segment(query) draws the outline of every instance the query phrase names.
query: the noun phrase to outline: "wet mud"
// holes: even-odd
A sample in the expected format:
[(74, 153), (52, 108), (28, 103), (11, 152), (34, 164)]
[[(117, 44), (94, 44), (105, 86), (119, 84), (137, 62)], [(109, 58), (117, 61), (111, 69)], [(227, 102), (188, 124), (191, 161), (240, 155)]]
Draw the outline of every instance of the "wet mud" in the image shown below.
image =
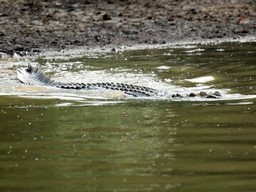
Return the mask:
[(256, 36), (256, 2), (253, 0), (218, 0), (214, 1), (200, 0), (196, 0), (192, 1), (188, 0), (147, 0), (143, 1), (127, 0), (79, 0), (54, 1), (42, 0), (37, 1), (33, 0), (0, 0), (0, 52), (3, 54), (12, 55), (15, 53), (22, 55), (29, 53), (36, 53), (48, 50), (53, 50), (57, 51), (65, 49), (83, 46), (89, 49), (97, 47), (106, 47), (114, 49), (119, 46), (130, 46), (136, 44), (164, 44), (176, 41), (204, 39), (218, 39), (229, 38), (234, 39), (249, 36)]

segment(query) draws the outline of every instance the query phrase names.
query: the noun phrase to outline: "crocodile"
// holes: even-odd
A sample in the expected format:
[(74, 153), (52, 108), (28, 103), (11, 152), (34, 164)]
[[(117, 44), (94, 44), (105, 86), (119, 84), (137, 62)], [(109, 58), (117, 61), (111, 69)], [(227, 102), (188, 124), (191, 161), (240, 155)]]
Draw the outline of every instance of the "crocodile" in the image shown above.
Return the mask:
[[(127, 95), (135, 97), (149, 97), (158, 96), (164, 93), (160, 90), (148, 87), (130, 84), (118, 83), (109, 82), (93, 83), (65, 83), (57, 82), (45, 76), (43, 72), (34, 66), (33, 68), (30, 64), (26, 67), (22, 67), (17, 70), (17, 73), (18, 79), (21, 83), (29, 85), (38, 85), (54, 87), (64, 89), (74, 89), (78, 90), (82, 89), (87, 90), (107, 89), (120, 91)], [(220, 93), (217, 91), (213, 93), (209, 93), (201, 92), (197, 94), (193, 93), (190, 93), (183, 96), (178, 93), (174, 94), (171, 94), (171, 97), (174, 98), (193, 97), (198, 96), (208, 98), (217, 98), (221, 97)]]

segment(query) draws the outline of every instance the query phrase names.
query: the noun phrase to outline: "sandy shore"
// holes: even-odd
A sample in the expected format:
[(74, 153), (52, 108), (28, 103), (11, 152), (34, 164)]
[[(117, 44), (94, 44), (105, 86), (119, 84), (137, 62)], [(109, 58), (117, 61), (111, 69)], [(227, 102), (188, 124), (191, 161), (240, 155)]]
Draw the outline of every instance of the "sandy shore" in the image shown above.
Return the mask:
[(160, 0), (156, 1), (152, 0), (139, 1), (131, 0), (108, 0), (104, 1), (100, 0), (81, 0), (53, 1), (41, 0), (37, 1), (31, 0), (0, 0), (0, 52), (10, 55), (16, 53), (22, 55), (29, 53), (37, 53), (51, 50), (58, 51), (66, 49), (83, 47), (85, 49), (89, 50), (97, 48), (114, 48), (123, 46), (142, 45), (165, 45), (173, 42), (188, 41), (200, 42), (200, 40), (225, 40), (230, 41), (242, 38), (252, 38), (256, 37), (256, 3), (252, 0), (217, 0), (213, 1), (207, 0), (173, 0)]

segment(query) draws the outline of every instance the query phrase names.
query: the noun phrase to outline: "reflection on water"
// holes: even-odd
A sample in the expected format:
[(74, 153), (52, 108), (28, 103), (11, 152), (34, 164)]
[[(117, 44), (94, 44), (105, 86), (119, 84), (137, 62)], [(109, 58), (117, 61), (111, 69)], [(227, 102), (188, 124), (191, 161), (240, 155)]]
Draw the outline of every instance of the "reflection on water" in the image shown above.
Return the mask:
[[(17, 96), (0, 96), (0, 143), (0, 191), (132, 191), (255, 191), (256, 163), (255, 119), (256, 111), (255, 99), (240, 98), (239, 100), (191, 100), (178, 102), (169, 100), (132, 100), (79, 97), (78, 92), (59, 92), (59, 94), (67, 93), (64, 100), (47, 90), (44, 96), (44, 91), (40, 90), (40, 94), (21, 94)], [(160, 86), (173, 86), (191, 88), (209, 86), (218, 89), (229, 89), (230, 94), (238, 93), (242, 95), (255, 95), (255, 70), (254, 63), (255, 48), (254, 44), (245, 45), (224, 45), (199, 47), (191, 49), (158, 50), (130, 52), (111, 57), (94, 59), (90, 58), (78, 59), (82, 63), (86, 63), (85, 69), (91, 67), (93, 71), (104, 71), (104, 74), (111, 74), (111, 68), (119, 67), (121, 71), (147, 78), (144, 74), (152, 74), (151, 78)], [(62, 73), (71, 77), (72, 72), (59, 70), (51, 74), (53, 78), (61, 80)], [(49, 65), (60, 65), (55, 61), (42, 61), (42, 68), (46, 70)], [(80, 78), (79, 73), (84, 74), (73, 65), (72, 71)], [(200, 77), (214, 77), (214, 79), (204, 80)], [(13, 79), (11, 84), (15, 87), (18, 83)], [(118, 71), (112, 70), (113, 73), (118, 75)], [(121, 75), (119, 80), (126, 79)], [(67, 61), (71, 63), (76, 61)]]

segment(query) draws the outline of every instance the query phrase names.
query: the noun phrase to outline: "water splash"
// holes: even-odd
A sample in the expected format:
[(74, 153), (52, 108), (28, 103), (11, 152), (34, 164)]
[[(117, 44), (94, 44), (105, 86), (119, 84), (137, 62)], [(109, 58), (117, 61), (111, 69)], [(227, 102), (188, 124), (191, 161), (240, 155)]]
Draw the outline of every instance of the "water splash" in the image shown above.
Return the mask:
[[(160, 81), (154, 73), (150, 74), (138, 74), (127, 71), (119, 72), (114, 72), (110, 70), (82, 70), (77, 72), (63, 71), (57, 68), (56, 71), (52, 77), (53, 80), (60, 82), (81, 82), (85, 83), (104, 82), (125, 83), (150, 87), (160, 91), (157, 95), (150, 97), (135, 97), (127, 95), (120, 91), (107, 90), (103, 89), (95, 90), (69, 90), (43, 86), (35, 86), (18, 84), (18, 82), (14, 83), (12, 87), (6, 85), (5, 89), (5, 93), (9, 91), (6, 89), (10, 88), (9, 93), (11, 95), (17, 95), (21, 97), (25, 97), (37, 99), (59, 99), (65, 101), (72, 101), (87, 104), (96, 105), (95, 100), (99, 105), (104, 104), (111, 104), (107, 100), (111, 101), (116, 100), (115, 104), (128, 99), (147, 100), (161, 100), (184, 101), (209, 101), (232, 100), (239, 100), (255, 98), (256, 95), (231, 94), (229, 89), (216, 89), (209, 85), (204, 84), (210, 81), (214, 81), (214, 77), (210, 76), (206, 76), (190, 79), (186, 79), (186, 81), (197, 83), (192, 87), (185, 87), (177, 86), (165, 81)], [(200, 95), (201, 92), (212, 93), (217, 91), (223, 96), (217, 99), (212, 98), (212, 99), (199, 96), (193, 97), (188, 96), (191, 92)], [(173, 98), (173, 94), (177, 94), (182, 95), (182, 98)]]
[[(255, 95), (250, 95), (236, 94), (234, 90), (220, 86), (222, 88), (216, 88), (216, 85), (227, 82), (231, 84), (232, 79), (228, 79), (218, 74), (222, 70), (226, 70), (224, 65), (216, 65), (216, 60), (213, 56), (213, 60), (206, 55), (208, 50), (207, 47), (198, 49), (196, 45), (191, 46), (187, 46), (178, 51), (174, 48), (167, 50), (157, 50), (145, 56), (143, 52), (137, 55), (130, 55), (126, 53), (114, 55), (105, 55), (103, 59), (100, 55), (94, 57), (98, 64), (87, 64), (86, 59), (79, 57), (79, 59), (67, 59), (61, 60), (54, 58), (48, 59), (39, 67), (53, 80), (65, 83), (72, 82), (85, 83), (108, 82), (131, 84), (149, 87), (159, 90), (159, 94), (153, 97), (146, 97), (136, 98), (126, 95), (119, 91), (101, 90), (66, 90), (48, 87), (23, 85), (17, 80), (16, 73), (17, 67), (26, 66), (28, 62), (26, 60), (22, 61), (18, 59), (7, 61), (0, 61), (0, 95), (12, 95), (22, 97), (41, 99), (50, 99), (54, 98), (62, 100), (64, 105), (70, 101), (74, 103), (99, 103), (106, 104), (110, 102), (118, 103), (133, 99), (152, 100), (192, 101), (211, 101), (234, 100), (245, 100), (255, 98)], [(222, 96), (218, 99), (211, 99), (200, 97), (186, 97), (191, 92), (197, 94), (201, 92), (212, 93), (219, 91)], [(207, 63), (211, 65), (215, 64), (219, 69), (216, 74), (208, 68), (206, 68), (207, 73), (203, 72)], [(208, 62), (201, 67), (194, 63), (194, 58), (207, 59)], [(227, 47), (216, 47), (216, 54), (225, 54)], [(183, 96), (182, 98), (172, 98), (172, 94), (179, 94)], [(113, 61), (120, 62), (112, 68)], [(36, 62), (29, 62), (34, 66), (39, 64)], [(109, 65), (105, 65), (105, 61), (111, 61)], [(226, 87), (235, 87), (228, 84)], [(193, 72), (192, 76), (186, 75)], [(142, 70), (145, 65), (146, 70)], [(242, 103), (248, 101), (240, 101)]]

